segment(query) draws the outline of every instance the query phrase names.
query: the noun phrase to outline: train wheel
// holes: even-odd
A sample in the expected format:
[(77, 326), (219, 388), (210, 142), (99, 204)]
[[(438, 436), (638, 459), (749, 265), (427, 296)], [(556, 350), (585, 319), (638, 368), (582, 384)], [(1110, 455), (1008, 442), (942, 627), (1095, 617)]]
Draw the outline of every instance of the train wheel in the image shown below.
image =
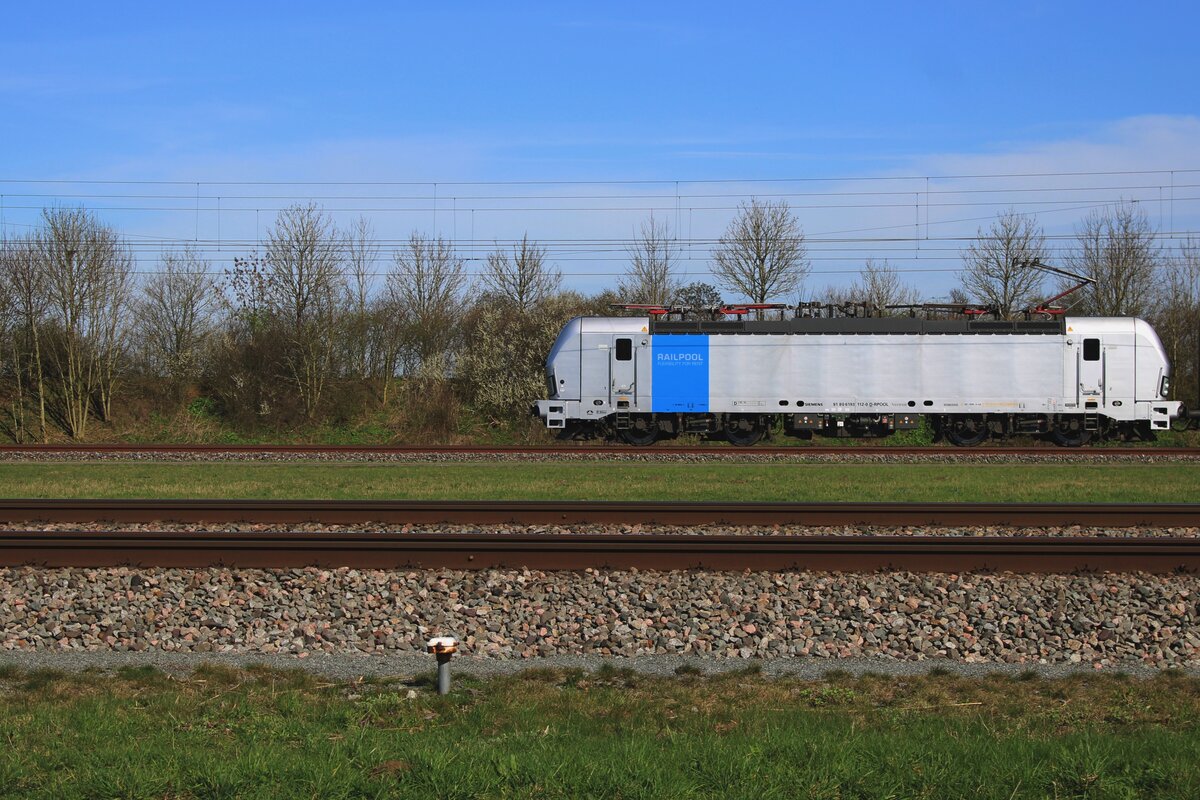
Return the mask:
[(659, 430), (656, 422), (649, 416), (640, 415), (633, 417), (630, 421), (631, 427), (617, 430), (617, 435), (623, 442), (635, 446), (650, 446), (659, 438)]
[(947, 440), (957, 446), (977, 446), (983, 442), (989, 437), (990, 433), (985, 416), (981, 415), (963, 415), (952, 418), (943, 429)]
[(1092, 437), (1092, 432), (1084, 429), (1081, 419), (1066, 417), (1059, 419), (1050, 432), (1050, 438), (1056, 444), (1063, 447), (1079, 447), (1089, 442)]
[(762, 440), (766, 430), (753, 417), (735, 417), (729, 419), (725, 431), (725, 436), (730, 443), (736, 446), (751, 446)]

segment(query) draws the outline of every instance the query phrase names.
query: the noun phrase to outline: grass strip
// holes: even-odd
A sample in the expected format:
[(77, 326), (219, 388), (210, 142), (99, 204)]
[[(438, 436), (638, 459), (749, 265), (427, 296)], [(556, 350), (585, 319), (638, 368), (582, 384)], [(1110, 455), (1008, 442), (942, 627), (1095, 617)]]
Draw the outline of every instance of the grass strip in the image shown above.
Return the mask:
[(0, 464), (0, 496), (15, 498), (165, 498), (317, 499), (459, 499), (737, 501), (1076, 502), (1191, 502), (1200, 500), (1200, 467), (1180, 463), (1135, 465), (1113, 464), (652, 464), (616, 462), (504, 462), (490, 463), (318, 464), (61, 462)]
[(1103, 675), (1044, 681), (1034, 676), (963, 678), (937, 673), (918, 678), (826, 676), (825, 681), (767, 680), (750, 671), (714, 677), (649, 678), (609, 667), (594, 673), (543, 669), (481, 682), (459, 675), (451, 696), (437, 697), (426, 678), (341, 683), (298, 672), (209, 667), (181, 679), (148, 668), (78, 675), (0, 670), (0, 795), (35, 798), (396, 797), (694, 798), (886, 797), (958, 798), (1117, 797), (1193, 798), (1200, 787), (1200, 680), (1170, 673), (1146, 681)]

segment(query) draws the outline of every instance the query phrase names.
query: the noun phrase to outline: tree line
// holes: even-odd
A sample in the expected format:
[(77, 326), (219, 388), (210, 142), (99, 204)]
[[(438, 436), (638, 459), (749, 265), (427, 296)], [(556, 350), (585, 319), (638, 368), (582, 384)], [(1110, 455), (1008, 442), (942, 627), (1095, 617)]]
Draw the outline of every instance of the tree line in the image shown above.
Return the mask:
[[(626, 269), (612, 289), (586, 296), (563, 288), (563, 273), (549, 262), (546, 249), (528, 237), (489, 253), (474, 277), (450, 241), (415, 231), (403, 245), (385, 252), (366, 218), (340, 229), (318, 205), (297, 205), (279, 212), (259, 251), (235, 258), (231, 267), (219, 272), (199, 251), (187, 246), (163, 252), (154, 271), (139, 276), (131, 250), (119, 232), (85, 209), (47, 209), (33, 232), (0, 243), (0, 433), (16, 442), (85, 439), (94, 423), (150, 418), (203, 422), (243, 431), (277, 431), (310, 426), (354, 424), (374, 415), (392, 430), (412, 439), (478, 435), (483, 425), (520, 429), (530, 402), (543, 394), (542, 361), (566, 319), (579, 314), (608, 314), (616, 302), (718, 307), (723, 293), (755, 302), (798, 302), (812, 270), (803, 228), (786, 202), (745, 202), (711, 252), (712, 282), (681, 283), (678, 247), (669, 225), (652, 216), (641, 225), (628, 248)], [(1133, 203), (1099, 209), (1080, 223), (1064, 266), (1097, 282), (1072, 298), (1072, 313), (1146, 317), (1155, 324), (1176, 367), (1176, 395), (1195, 403), (1200, 319), (1200, 247), (1190, 241), (1172, 249), (1161, 247), (1144, 213)], [(1002, 317), (1014, 317), (1056, 292), (1041, 274), (1020, 266), (1030, 260), (1052, 261), (1044, 234), (1033, 216), (1003, 212), (963, 250), (959, 284), (951, 301), (992, 305)], [(829, 287), (815, 294), (829, 304), (860, 303), (878, 309), (918, 302), (918, 292), (887, 262), (866, 261), (852, 285)]]

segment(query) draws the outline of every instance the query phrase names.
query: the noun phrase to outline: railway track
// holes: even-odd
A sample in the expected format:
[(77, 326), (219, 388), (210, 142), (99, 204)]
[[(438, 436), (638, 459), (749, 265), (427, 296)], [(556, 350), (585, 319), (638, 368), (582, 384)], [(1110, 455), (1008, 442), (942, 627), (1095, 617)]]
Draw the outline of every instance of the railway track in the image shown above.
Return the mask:
[(0, 564), (55, 566), (235, 567), (484, 568), (588, 569), (603, 568), (754, 570), (803, 569), (845, 571), (903, 570), (947, 572), (989, 570), (1036, 572), (1111, 571), (1200, 572), (1200, 538), (1150, 537), (1141, 538), (1055, 537), (774, 536), (702, 535), (465, 533), (193, 531), (182, 533), (106, 530), (96, 522), (133, 523), (176, 522), (195, 524), (240, 522), (264, 524), (324, 523), (445, 524), (485, 526), (489, 524), (552, 525), (589, 524), (732, 525), (1015, 526), (1200, 527), (1200, 504), (751, 503), (747, 504), (628, 502), (142, 500), (0, 500), (0, 522), (89, 523), (88, 529), (66, 532), (25, 530), (0, 532)]
[(12, 523), (35, 521), (58, 523), (122, 522), (247, 523), (276, 524), (314, 523), (333, 524), (380, 523), (390, 525), (443, 523), (461, 525), (514, 524), (525, 525), (616, 524), (780, 526), (828, 526), (849, 525), (902, 526), (1037, 527), (1083, 525), (1106, 527), (1200, 527), (1200, 503), (1144, 504), (861, 503), (766, 503), (563, 501), (295, 500), (136, 499), (91, 500), (0, 499), (0, 521)]
[(748, 455), (797, 456), (935, 456), (958, 457), (1003, 456), (1048, 456), (1086, 459), (1106, 456), (1200, 458), (1200, 448), (1115, 446), (1098, 448), (1061, 448), (1048, 445), (1034, 446), (991, 446), (969, 447), (936, 446), (916, 447), (865, 445), (826, 446), (814, 445), (734, 447), (725, 444), (636, 447), (624, 445), (461, 446), (395, 445), (376, 446), (354, 445), (256, 445), (124, 444), (85, 445), (67, 444), (33, 445), (0, 445), (0, 454), (67, 455), (138, 453), (173, 455), (218, 454), (336, 455), (396, 455), (419, 456), (472, 455), (483, 456), (532, 455), (550, 456), (611, 455), (660, 457), (698, 455), (743, 456)]
[(590, 568), (676, 570), (763, 570), (964, 572), (981, 570), (1027, 572), (1136, 571), (1160, 573), (1200, 571), (1200, 539), (1167, 538), (1123, 539), (1028, 537), (785, 537), (622, 535), (575, 535), (344, 533), (113, 532), (100, 529), (65, 532), (23, 531), (0, 532), (0, 565), (53, 567), (264, 568), (341, 567), (387, 569), (458, 569), (525, 568), (548, 570), (580, 570)]

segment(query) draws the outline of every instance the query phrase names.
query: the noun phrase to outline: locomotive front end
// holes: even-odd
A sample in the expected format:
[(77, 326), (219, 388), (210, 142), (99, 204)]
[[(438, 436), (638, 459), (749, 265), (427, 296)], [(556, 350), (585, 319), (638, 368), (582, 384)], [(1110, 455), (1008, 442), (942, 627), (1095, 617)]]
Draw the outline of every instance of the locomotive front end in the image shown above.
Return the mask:
[(1131, 377), (1134, 383), (1135, 406), (1139, 419), (1148, 419), (1151, 431), (1164, 431), (1170, 428), (1171, 420), (1187, 416), (1181, 402), (1166, 399), (1170, 396), (1171, 366), (1166, 349), (1152, 326), (1144, 320), (1134, 319), (1134, 329), (1137, 355)]
[(574, 318), (568, 322), (560, 333), (547, 358), (545, 372), (547, 399), (537, 401), (531, 410), (534, 416), (541, 418), (549, 429), (564, 430), (572, 410), (571, 404), (578, 405), (580, 394), (580, 352), (581, 318)]

